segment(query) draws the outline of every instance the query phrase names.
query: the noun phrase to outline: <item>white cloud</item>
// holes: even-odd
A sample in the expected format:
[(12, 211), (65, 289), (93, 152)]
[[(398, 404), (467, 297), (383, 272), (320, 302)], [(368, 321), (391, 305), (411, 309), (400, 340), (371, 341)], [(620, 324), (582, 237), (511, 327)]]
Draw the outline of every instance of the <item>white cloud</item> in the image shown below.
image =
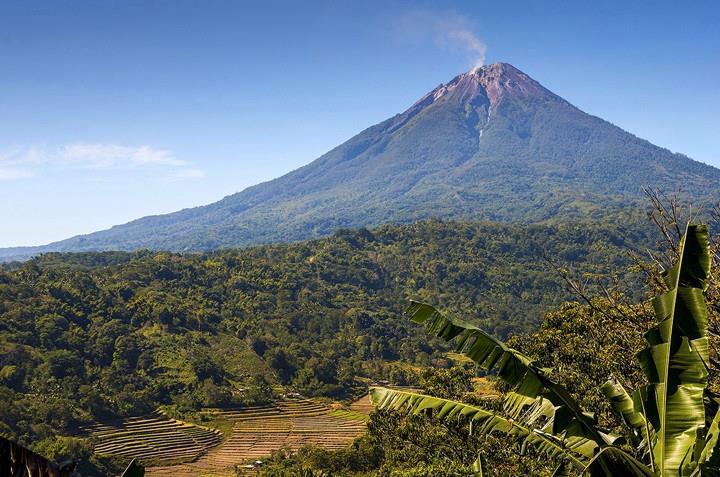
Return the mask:
[(63, 146), (58, 150), (57, 159), (71, 166), (93, 169), (123, 169), (154, 165), (165, 166), (186, 166), (187, 162), (175, 158), (171, 152), (163, 149), (156, 149), (145, 145), (134, 147), (111, 144), (85, 144), (81, 143)]
[(7, 180), (15, 180), (28, 178), (33, 177), (33, 173), (31, 171), (19, 169), (7, 168), (0, 168), (0, 181)]
[(166, 181), (171, 182), (193, 179), (199, 179), (205, 177), (205, 173), (203, 170), (190, 168), (183, 169), (179, 169), (165, 178)]
[(38, 151), (34, 148), (15, 148), (0, 154), (0, 180), (12, 180), (25, 179), (35, 176), (34, 169), (40, 162), (38, 155)]
[(454, 13), (431, 10), (416, 10), (399, 18), (395, 23), (395, 29), (401, 40), (412, 44), (422, 44), (429, 40), (441, 47), (449, 50), (466, 52), (474, 68), (483, 66), (486, 56), (487, 46), (474, 32), (471, 21), (468, 17)]
[(126, 146), (113, 144), (75, 143), (52, 148), (42, 148), (32, 147), (16, 148), (0, 154), (0, 180), (13, 180), (37, 176), (52, 169), (59, 170), (126, 171), (156, 169), (171, 169), (171, 173), (168, 177), (177, 180), (201, 178), (205, 175), (202, 170), (195, 168), (187, 161), (179, 159), (170, 151), (145, 145), (137, 146)]

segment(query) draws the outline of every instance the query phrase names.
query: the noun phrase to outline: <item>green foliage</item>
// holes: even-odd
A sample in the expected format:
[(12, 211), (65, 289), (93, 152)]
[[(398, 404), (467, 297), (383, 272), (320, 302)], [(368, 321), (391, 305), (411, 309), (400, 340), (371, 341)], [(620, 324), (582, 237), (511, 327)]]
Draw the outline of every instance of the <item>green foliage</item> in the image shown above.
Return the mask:
[(88, 459), (92, 452), (92, 444), (88, 439), (66, 436), (56, 436), (44, 439), (34, 444), (34, 449), (40, 454), (45, 456), (50, 459), (58, 462), (67, 461), (73, 461), (78, 462)]
[[(412, 302), (407, 313), (412, 321), (425, 325), (430, 332), (447, 340), (457, 339), (457, 351), (463, 353), (488, 372), (495, 372), (510, 388), (503, 410), (513, 422), (519, 421), (519, 427), (509, 423), (503, 418), (476, 408), (466, 409), (460, 404), (433, 402), (432, 398), (410, 395), (380, 389), (374, 394), (382, 405), (397, 409), (407, 405), (414, 410), (421, 410), (426, 407), (439, 410), (441, 416), (459, 413), (479, 421), (488, 432), (502, 431), (522, 436), (528, 442), (540, 446), (542, 450), (553, 456), (564, 454), (568, 459), (579, 460), (580, 456), (591, 457), (598, 449), (613, 443), (614, 438), (599, 430), (595, 423), (564, 388), (548, 376), (548, 370), (541, 368), (529, 357), (513, 349), (481, 329), (446, 316), (427, 304)], [(562, 436), (556, 441), (545, 439), (545, 434)]]
[(637, 407), (654, 430), (652, 467), (662, 476), (689, 475), (702, 463), (696, 456), (704, 448), (705, 408), (704, 401), (708, 380), (709, 356), (708, 313), (703, 294), (708, 286), (711, 260), (707, 227), (689, 226), (679, 246), (679, 259), (677, 263), (665, 271), (662, 276), (668, 291), (654, 298), (653, 305), (658, 322), (645, 336), (648, 346), (637, 356), (649, 383), (636, 394)]
[[(400, 312), (397, 296), (439, 296), (448, 307), (464, 314), (481, 310), (478, 322), (500, 334), (533, 328), (543, 311), (569, 296), (557, 292), (562, 283), (537, 256), (546, 251), (557, 257), (578, 257), (559, 265), (580, 268), (594, 277), (624, 264), (622, 231), (608, 226), (528, 226), (430, 221), (402, 227), (384, 226), (374, 231), (344, 231), (333, 237), (312, 242), (197, 255), (139, 252), (130, 254), (108, 253), (68, 255), (49, 254), (0, 273), (0, 430), (26, 443), (75, 433), (80, 426), (100, 420), (149, 412), (160, 405), (169, 405), (177, 415), (191, 414), (201, 407), (265, 402), (273, 396), (269, 386), (279, 382), (311, 395), (345, 396), (353, 392), (355, 376), (411, 382), (416, 374), (400, 364), (423, 365), (446, 362), (432, 351), (443, 348), (413, 328), (392, 319)], [(531, 311), (520, 315), (520, 300)]]
[(717, 418), (709, 425), (705, 404), (713, 398), (707, 391), (709, 366), (708, 311), (704, 296), (711, 280), (710, 269), (712, 260), (707, 226), (689, 225), (678, 246), (676, 263), (663, 272), (662, 279), (667, 291), (655, 297), (652, 302), (658, 323), (643, 335), (649, 345), (637, 355), (648, 383), (630, 396), (618, 382), (610, 381), (603, 386), (604, 393), (634, 435), (637, 453), (647, 457), (646, 465), (618, 446), (620, 442), (598, 426), (595, 417), (583, 411), (568, 391), (552, 379), (533, 361), (478, 328), (444, 316), (431, 306), (414, 302), (407, 313), (413, 321), (426, 325), (431, 332), (448, 340), (458, 337), (458, 350), (489, 371), (496, 369), (498, 376), (510, 386), (503, 410), (509, 419), (491, 410), (441, 398), (385, 388), (375, 388), (371, 396), (381, 409), (408, 410), (417, 413), (433, 411), (437, 418), (445, 420), (457, 417), (467, 418), (481, 434), (500, 433), (520, 437), (543, 452), (573, 465), (584, 474), (595, 476), (681, 477), (720, 473), (714, 455), (718, 444)]
[(472, 391), (471, 380), (475, 373), (466, 367), (456, 366), (448, 369), (425, 368), (420, 374), (419, 379), (419, 385), (426, 393), (437, 397), (451, 399), (457, 399)]
[(572, 302), (564, 303), (557, 309), (546, 314), (539, 329), (531, 334), (511, 338), (507, 344), (516, 349), (520, 349), (533, 358), (540, 367), (552, 370), (552, 377), (572, 395), (583, 409), (592, 409), (600, 425), (617, 433), (623, 433), (625, 429), (599, 387), (611, 376), (621, 378), (623, 383), (633, 388), (643, 382), (643, 375), (634, 356), (644, 347), (642, 335), (651, 326), (653, 319), (648, 306), (644, 304), (637, 305), (625, 303), (626, 297), (615, 295), (610, 297), (591, 297), (591, 304)]
[[(550, 369), (552, 379), (564, 387), (582, 408), (594, 410), (599, 426), (624, 435), (630, 445), (623, 447), (627, 451), (637, 451), (636, 457), (642, 459), (648, 447), (642, 445), (643, 432), (634, 432), (635, 426), (626, 427), (621, 414), (615, 413), (609, 400), (604, 397), (601, 387), (610, 374), (616, 378), (615, 382), (630, 390), (635, 389), (646, 381), (635, 357), (646, 345), (642, 335), (658, 322), (649, 303), (629, 304), (626, 296), (612, 292), (601, 296), (588, 295), (589, 303), (569, 302), (546, 314), (539, 329), (530, 334), (513, 337), (507, 344), (531, 357), (539, 367)], [(470, 463), (480, 451), (487, 458), (490, 475), (506, 476), (529, 475), (552, 475), (558, 464), (535, 454), (531, 447), (524, 450), (528, 453), (522, 456), (516, 440), (500, 435), (468, 435), (468, 424), (462, 420), (446, 420), (439, 422), (424, 414), (411, 414), (381, 411), (372, 416), (368, 436), (362, 438), (377, 440), (383, 450), (382, 459), (367, 475), (380, 469), (421, 468), (445, 461), (445, 456), (455, 456), (458, 465)], [(715, 266), (711, 270), (706, 298), (710, 314), (709, 319), (711, 330), (717, 330), (720, 322), (720, 267)], [(719, 454), (716, 450), (720, 414), (715, 414), (715, 419), (707, 423), (707, 444), (702, 451), (702, 458), (717, 466)], [(498, 412), (502, 411), (501, 402), (479, 401), (469, 394), (450, 393), (442, 397), (464, 400)], [(710, 390), (718, 393), (717, 342), (711, 339)], [(435, 450), (447, 442), (451, 447), (444, 456), (435, 455)], [(558, 475), (577, 475), (569, 468), (558, 467)], [(411, 427), (411, 423), (423, 422), (423, 428)], [(713, 408), (711, 399), (708, 416), (712, 416)], [(460, 457), (452, 453), (459, 450), (465, 452)], [(667, 288), (653, 288), (659, 294)], [(712, 248), (714, 254), (718, 247), (717, 242)], [(651, 274), (649, 284), (656, 283)], [(436, 387), (435, 392), (442, 392), (442, 387)], [(452, 440), (456, 431), (459, 439)], [(427, 436), (438, 436), (435, 441)]]
[(499, 440), (492, 435), (482, 439), (477, 435), (468, 435), (467, 428), (458, 422), (445, 422), (442, 426), (426, 415), (408, 415), (383, 409), (373, 414), (368, 423), (368, 434), (360, 438), (348, 449), (337, 451), (327, 451), (316, 448), (304, 448), (293, 454), (279, 453), (267, 461), (258, 475), (265, 476), (290, 476), (303, 475), (302, 472), (313, 472), (317, 475), (331, 475), (336, 477), (439, 476), (467, 476), (473, 474), (472, 464), (477, 458), (478, 448), (484, 452), (494, 475), (508, 476), (527, 475), (535, 477), (549, 477), (552, 471), (543, 464), (531, 448), (524, 458), (520, 457), (521, 448), (516, 442)]

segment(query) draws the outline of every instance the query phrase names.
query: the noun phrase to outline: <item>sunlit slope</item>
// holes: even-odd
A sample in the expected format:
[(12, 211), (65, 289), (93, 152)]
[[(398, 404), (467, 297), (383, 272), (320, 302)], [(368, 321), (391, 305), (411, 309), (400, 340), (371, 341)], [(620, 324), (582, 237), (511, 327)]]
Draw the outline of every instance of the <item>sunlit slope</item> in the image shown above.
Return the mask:
[(404, 112), (371, 127), (307, 165), (280, 178), (250, 188), (212, 204), (160, 216), (146, 217), (108, 230), (73, 238), (42, 247), (0, 250), (0, 257), (23, 257), (43, 251), (162, 249), (167, 250), (206, 250), (271, 242), (294, 241), (332, 233), (338, 228), (375, 225), (387, 222), (409, 222), (428, 217), (529, 222), (616, 217), (619, 211), (636, 207), (644, 185), (676, 192), (697, 203), (718, 197), (719, 170), (656, 146), (594, 116), (584, 113), (509, 64), (498, 63), (462, 74), (448, 83), (437, 87)]

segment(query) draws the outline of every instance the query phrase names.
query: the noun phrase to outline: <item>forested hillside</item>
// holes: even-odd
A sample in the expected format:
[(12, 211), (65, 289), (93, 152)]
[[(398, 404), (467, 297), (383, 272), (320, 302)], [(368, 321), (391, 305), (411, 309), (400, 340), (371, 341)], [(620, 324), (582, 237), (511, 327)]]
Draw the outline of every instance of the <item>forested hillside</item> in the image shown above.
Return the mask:
[[(718, 410), (715, 401), (720, 385), (718, 368), (720, 308), (720, 283), (717, 264), (720, 243), (715, 235), (708, 235), (706, 225), (683, 226), (675, 211), (659, 207), (655, 215), (663, 240), (661, 258), (635, 264), (647, 272), (646, 298), (636, 302), (621, 293), (583, 293), (583, 300), (565, 303), (545, 315), (538, 331), (513, 338), (506, 345), (426, 304), (416, 304), (406, 316), (433, 335), (452, 337), (467, 360), (448, 370), (428, 369), (420, 379), (421, 393), (376, 387), (379, 410), (370, 417), (367, 435), (356, 441), (352, 447), (339, 452), (308, 448), (297, 454), (279, 454), (260, 472), (260, 476), (329, 475), (340, 477), (381, 476), (408, 477), (430, 476), (467, 477), (482, 468), (482, 475), (551, 477), (560, 475), (635, 476), (683, 475), (671, 465), (700, 468), (694, 475), (718, 475), (718, 462), (708, 458), (718, 450), (713, 414)], [(681, 450), (683, 459), (672, 460), (679, 454), (657, 449), (669, 443), (657, 437), (674, 418), (680, 427), (700, 424), (698, 432), (678, 430), (672, 439), (681, 446), (685, 435), (695, 438)], [(586, 416), (585, 426), (593, 426), (613, 440), (595, 452), (573, 414)], [(664, 351), (680, 354), (691, 349), (682, 359), (668, 358), (673, 371), (659, 376), (644, 358), (662, 359)], [(690, 347), (655, 345), (660, 340), (688, 343), (685, 333), (700, 329), (702, 334)], [(654, 380), (675, 384), (662, 402), (652, 391)], [(498, 371), (477, 387), (476, 372), (493, 367)], [(620, 458), (592, 468), (611, 447)], [(679, 296), (695, 285), (699, 288), (690, 301)], [(542, 383), (534, 386), (526, 373), (541, 377)], [(717, 231), (718, 215), (709, 220), (711, 230)], [(488, 380), (503, 397), (487, 392)], [(663, 423), (651, 416), (659, 410), (666, 419)], [(588, 465), (573, 455), (587, 453)], [(684, 392), (693, 385), (699, 392)], [(688, 385), (689, 375), (696, 381)]]
[[(402, 380), (403, 366), (392, 363), (444, 364), (434, 352), (445, 348), (399, 318), (408, 297), (431, 300), (467, 316), (476, 316), (480, 324), (503, 336), (535, 327), (544, 311), (568, 298), (561, 279), (541, 258), (545, 254), (560, 265), (603, 277), (627, 267), (626, 243), (644, 243), (640, 228), (621, 228), (608, 224), (571, 224), (554, 227), (430, 221), (401, 227), (384, 226), (374, 230), (339, 231), (333, 237), (304, 243), (260, 247), (198, 255), (145, 252), (127, 253), (49, 254), (28, 262), (6, 266), (0, 277), (0, 432), (24, 442), (42, 443), (56, 435), (76, 434), (81, 425), (118, 416), (138, 415), (166, 403), (181, 412), (208, 406), (268, 400), (272, 384), (285, 384), (305, 394), (342, 397), (353, 391), (354, 376)], [(632, 286), (634, 277), (627, 274), (622, 283)]]

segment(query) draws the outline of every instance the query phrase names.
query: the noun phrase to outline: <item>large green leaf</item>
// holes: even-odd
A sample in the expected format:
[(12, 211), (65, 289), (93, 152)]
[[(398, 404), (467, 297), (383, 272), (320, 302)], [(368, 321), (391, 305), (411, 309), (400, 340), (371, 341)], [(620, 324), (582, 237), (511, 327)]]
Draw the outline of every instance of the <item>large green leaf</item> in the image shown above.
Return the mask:
[(552, 477), (573, 477), (577, 475), (576, 470), (571, 466), (565, 463), (561, 463), (553, 472)]
[(472, 463), (472, 469), (474, 473), (474, 477), (486, 477), (488, 474), (487, 469), (487, 465), (485, 460), (481, 454), (478, 454), (477, 459)]
[(651, 423), (656, 435), (652, 452), (657, 472), (663, 477), (688, 476), (697, 466), (697, 456), (703, 448), (702, 440), (697, 441), (705, 425), (703, 395), (707, 382), (709, 357), (707, 329), (708, 315), (703, 293), (706, 288), (710, 269), (709, 240), (707, 227), (699, 225), (689, 225), (680, 243), (678, 262), (662, 274), (669, 291), (654, 298), (653, 306), (659, 323), (644, 335), (649, 346), (637, 355), (649, 384), (640, 390), (647, 420)]
[(650, 458), (652, 468), (654, 469), (654, 465), (651, 446), (653, 441), (653, 435), (652, 430), (642, 411), (642, 404), (638, 398), (633, 399), (619, 382), (614, 379), (610, 379), (601, 386), (601, 390), (610, 403), (613, 408), (622, 418), (624, 422), (631, 430), (633, 434), (633, 443), (640, 451), (647, 451)]
[(636, 459), (631, 455), (617, 447), (610, 446), (602, 449), (588, 465), (584, 470), (583, 475), (588, 475), (591, 477), (657, 477), (656, 473), (654, 472), (644, 464)]
[(550, 401), (551, 407), (544, 406), (546, 410), (550, 409), (554, 415), (552, 434), (584, 439), (583, 445), (590, 441), (596, 446), (593, 451), (616, 442), (617, 437), (606, 434), (599, 430), (592, 415), (585, 413), (565, 389), (549, 378), (548, 371), (536, 365), (533, 360), (477, 327), (453, 318), (447, 317), (429, 304), (412, 301), (406, 313), (412, 321), (425, 325), (428, 330), (437, 336), (449, 340), (457, 338), (457, 350), (470, 358), (487, 371), (496, 371), (498, 376), (510, 385), (513, 389), (506, 402), (505, 413), (514, 418), (520, 418), (535, 406), (539, 399)]
[(720, 411), (715, 413), (715, 414), (705, 438), (705, 444), (700, 456), (699, 461), (700, 467), (709, 468), (711, 467), (716, 469), (720, 468)]
[[(464, 403), (406, 391), (377, 387), (371, 389), (371, 399), (378, 409), (404, 410), (415, 414), (432, 410), (434, 417), (440, 419), (463, 418), (469, 421), (474, 431), (482, 434), (497, 433), (514, 436), (523, 440), (525, 444), (533, 446), (541, 452), (551, 456), (564, 458), (579, 470), (585, 468), (593, 456), (594, 442), (589, 445), (584, 445), (576, 439), (571, 443), (550, 433), (551, 422), (543, 429), (535, 429), (526, 423), (504, 417), (492, 411)], [(590, 442), (585, 438), (585, 444)]]

